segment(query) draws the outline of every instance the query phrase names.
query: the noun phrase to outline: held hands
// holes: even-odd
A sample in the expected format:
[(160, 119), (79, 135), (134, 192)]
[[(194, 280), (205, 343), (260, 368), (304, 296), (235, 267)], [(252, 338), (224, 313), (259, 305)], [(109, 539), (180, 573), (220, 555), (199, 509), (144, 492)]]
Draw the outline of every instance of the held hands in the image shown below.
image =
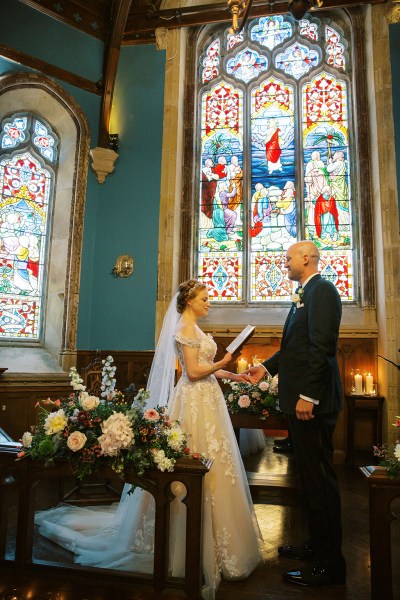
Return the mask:
[(314, 418), (313, 411), (314, 404), (312, 402), (299, 398), (299, 399), (296, 405), (296, 415), (297, 419), (302, 420), (310, 420)]
[(250, 368), (245, 371), (242, 375), (246, 375), (248, 377), (247, 380), (249, 383), (256, 384), (265, 376), (266, 372), (265, 368), (261, 365), (257, 365)]

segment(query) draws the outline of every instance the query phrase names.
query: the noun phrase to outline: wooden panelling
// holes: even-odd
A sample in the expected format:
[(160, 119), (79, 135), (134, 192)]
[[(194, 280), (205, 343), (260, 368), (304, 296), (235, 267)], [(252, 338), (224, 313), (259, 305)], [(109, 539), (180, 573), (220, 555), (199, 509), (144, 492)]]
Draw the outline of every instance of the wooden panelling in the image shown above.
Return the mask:
[(14, 375), (2, 376), (0, 380), (0, 425), (14, 440), (19, 440), (24, 432), (30, 429), (31, 425), (35, 425), (36, 417), (35, 404), (40, 400), (48, 398), (55, 399), (65, 397), (70, 394), (71, 390), (68, 377), (63, 374), (56, 379), (53, 375), (42, 376), (40, 379), (36, 377), (23, 375), (19, 376)]
[[(67, 374), (56, 376), (32, 376), (28, 378), (24, 375), (3, 375), (0, 380), (0, 426), (15, 439), (19, 439), (23, 432), (35, 422), (35, 405), (38, 400), (49, 397), (53, 399), (66, 397), (71, 391)], [(376, 339), (358, 339), (344, 338), (339, 341), (338, 358), (343, 387), (343, 396), (350, 390), (350, 370), (360, 369), (361, 373), (370, 372), (377, 382)], [(123, 391), (133, 382), (137, 389), (146, 387), (154, 351), (126, 351), (104, 350), (99, 353), (103, 359), (110, 355), (114, 358), (116, 369), (116, 388)], [(243, 349), (242, 354), (250, 365), (254, 355), (263, 361), (279, 349), (280, 340), (277, 336), (262, 338), (255, 338)], [(347, 440), (346, 413), (344, 409), (340, 415), (335, 433), (336, 462), (344, 462)], [(371, 438), (371, 422), (360, 422), (356, 429), (355, 447), (366, 447)], [(77, 370), (82, 373), (82, 369), (94, 361), (96, 357), (96, 351), (80, 350), (77, 357)], [(232, 337), (214, 336), (218, 347), (217, 360), (223, 356)], [(236, 371), (236, 362), (227, 367), (232, 371)]]

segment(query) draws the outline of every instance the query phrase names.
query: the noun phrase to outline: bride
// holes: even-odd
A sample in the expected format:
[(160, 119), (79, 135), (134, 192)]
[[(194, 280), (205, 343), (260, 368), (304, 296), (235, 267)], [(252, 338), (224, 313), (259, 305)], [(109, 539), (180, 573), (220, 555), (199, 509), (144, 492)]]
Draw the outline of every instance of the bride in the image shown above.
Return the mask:
[[(217, 346), (211, 336), (204, 334), (197, 324), (198, 319), (208, 314), (209, 300), (206, 285), (192, 279), (181, 284), (171, 303), (166, 315), (149, 377), (150, 405), (168, 403), (168, 413), (171, 419), (180, 421), (182, 429), (189, 434), (188, 444), (193, 452), (202, 454), (214, 461), (210, 470), (205, 476), (203, 492), (203, 565), (204, 582), (203, 599), (212, 600), (222, 577), (227, 580), (244, 579), (262, 562), (260, 534), (253, 507), (245, 472), (222, 392), (216, 378), (222, 378), (243, 381), (243, 376), (225, 371), (224, 367), (233, 359), (229, 352), (220, 361), (214, 362)], [(125, 486), (120, 503), (111, 507), (84, 508), (65, 505), (37, 513), (35, 519), (41, 533), (74, 553), (76, 562), (86, 565), (143, 572), (153, 572), (154, 500), (149, 493), (139, 488), (129, 494), (130, 486)], [(170, 574), (181, 578), (184, 574), (185, 507), (181, 501), (185, 494), (184, 486), (176, 481), (172, 490), (175, 498), (171, 505)], [(181, 364), (182, 374), (174, 390), (175, 354)]]

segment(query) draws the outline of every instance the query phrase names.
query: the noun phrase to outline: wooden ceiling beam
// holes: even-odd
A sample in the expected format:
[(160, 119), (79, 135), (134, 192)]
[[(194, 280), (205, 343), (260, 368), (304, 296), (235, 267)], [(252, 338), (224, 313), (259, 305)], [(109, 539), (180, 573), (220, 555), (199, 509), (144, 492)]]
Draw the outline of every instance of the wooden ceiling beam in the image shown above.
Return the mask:
[(49, 76), (60, 80), (84, 90), (98, 95), (102, 95), (102, 88), (100, 82), (94, 82), (85, 78), (60, 68), (47, 62), (2, 44), (0, 44), (0, 56), (5, 58), (12, 62), (23, 65)]
[(101, 114), (100, 118), (99, 141), (98, 145), (104, 148), (108, 148), (109, 138), (109, 129), (111, 112), (113, 95), (121, 45), (126, 24), (131, 5), (132, 0), (114, 0), (111, 11), (111, 27), (107, 44), (105, 48), (103, 74), (103, 93)]
[[(204, 5), (161, 10), (155, 11), (151, 9), (151, 4), (147, 9), (139, 8), (133, 8), (127, 22), (123, 42), (125, 44), (135, 44), (154, 33), (155, 29), (162, 27), (170, 29), (174, 28), (198, 26), (210, 23), (227, 22), (231, 21), (231, 15), (225, 3), (214, 5)], [(274, 14), (283, 14), (288, 12), (288, 1), (279, 0), (270, 2), (254, 3), (250, 11), (249, 19)], [(324, 0), (324, 5), (320, 10), (368, 4), (375, 4), (384, 2), (387, 0)]]

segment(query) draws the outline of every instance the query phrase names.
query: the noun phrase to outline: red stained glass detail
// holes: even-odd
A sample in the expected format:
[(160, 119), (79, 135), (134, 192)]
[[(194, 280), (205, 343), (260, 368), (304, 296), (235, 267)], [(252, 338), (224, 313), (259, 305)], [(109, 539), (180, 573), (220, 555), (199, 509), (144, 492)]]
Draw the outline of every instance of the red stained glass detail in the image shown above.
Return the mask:
[(316, 79), (310, 84), (306, 86), (305, 95), (307, 122), (307, 128), (317, 121), (332, 121), (337, 122), (343, 120), (344, 90), (340, 81), (338, 83), (334, 77), (323, 73), (320, 78)]
[(286, 260), (284, 254), (264, 254), (263, 253), (255, 255), (254, 270), (254, 275), (255, 289), (252, 300), (259, 300), (288, 299), (292, 293), (292, 283), (287, 279), (286, 269), (284, 268)]
[[(351, 274), (349, 268), (348, 259), (348, 255), (327, 255), (322, 252), (319, 264), (319, 269), (322, 275), (333, 283), (336, 287), (341, 298), (344, 299), (351, 300), (350, 294), (349, 281), (351, 278)], [(336, 275), (335, 281), (331, 276), (333, 270)]]
[(19, 128), (12, 127), (8, 129), (8, 134), (11, 138), (16, 139), (20, 138), (22, 134), (21, 133), (18, 129)]
[(29, 338), (36, 337), (38, 333), (37, 329), (39, 306), (37, 301), (10, 298), (8, 299), (0, 299), (0, 311), (1, 315), (0, 322), (0, 336), (7, 337), (24, 337)]
[[(241, 300), (241, 287), (240, 283), (241, 261), (239, 257), (224, 256), (218, 257), (204, 257), (202, 262), (199, 277), (208, 289), (210, 300)], [(226, 274), (226, 278), (221, 278), (219, 272)]]
[(49, 142), (49, 138), (43, 137), (45, 136), (41, 136), (37, 139), (38, 145), (39, 145), (45, 148), (49, 147), (50, 143)]
[(206, 94), (206, 108), (205, 112), (206, 130), (207, 135), (211, 131), (222, 128), (228, 128), (239, 132), (239, 94), (233, 87), (222, 84)]
[(255, 109), (256, 111), (267, 106), (272, 103), (274, 103), (281, 107), (290, 108), (290, 88), (274, 80), (270, 80), (262, 85), (255, 91)]
[(344, 47), (340, 42), (340, 35), (332, 28), (326, 25), (327, 43), (327, 52), (328, 56), (327, 63), (337, 68), (345, 69)]

